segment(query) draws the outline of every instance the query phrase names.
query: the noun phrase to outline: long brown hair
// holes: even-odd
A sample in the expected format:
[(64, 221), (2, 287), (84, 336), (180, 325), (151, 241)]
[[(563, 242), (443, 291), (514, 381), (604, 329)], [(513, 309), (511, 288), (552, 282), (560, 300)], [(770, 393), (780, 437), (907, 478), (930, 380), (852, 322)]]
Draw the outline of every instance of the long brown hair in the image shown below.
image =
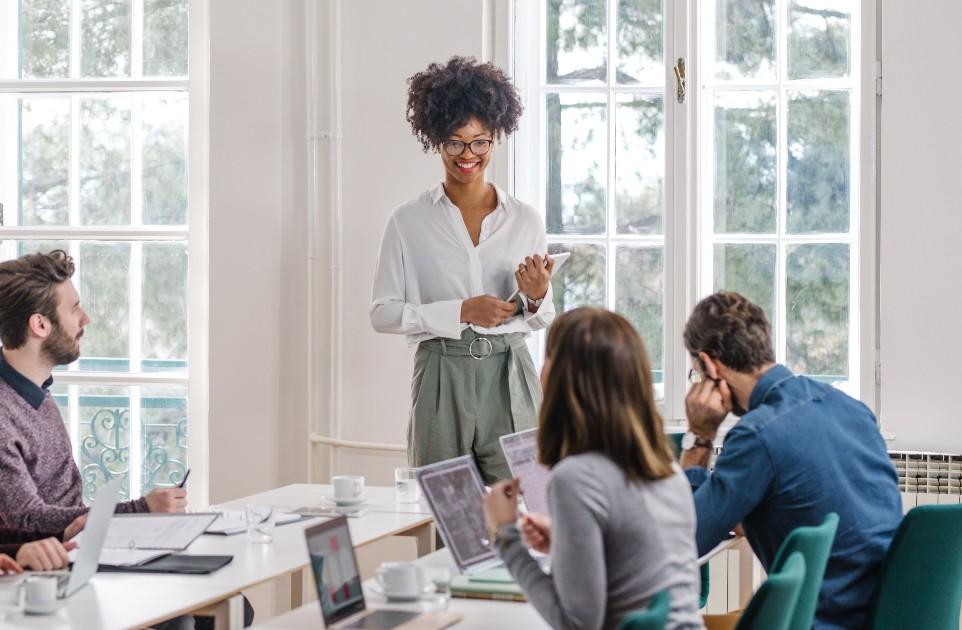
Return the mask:
[(622, 469), (628, 478), (634, 480), (658, 480), (672, 475), (672, 455), (654, 399), (650, 362), (642, 340), (629, 322), (620, 315), (599, 308), (578, 308), (561, 315), (550, 328), (547, 340), (547, 380), (539, 416), (538, 457), (543, 464), (551, 468), (565, 457), (591, 451), (603, 453)]

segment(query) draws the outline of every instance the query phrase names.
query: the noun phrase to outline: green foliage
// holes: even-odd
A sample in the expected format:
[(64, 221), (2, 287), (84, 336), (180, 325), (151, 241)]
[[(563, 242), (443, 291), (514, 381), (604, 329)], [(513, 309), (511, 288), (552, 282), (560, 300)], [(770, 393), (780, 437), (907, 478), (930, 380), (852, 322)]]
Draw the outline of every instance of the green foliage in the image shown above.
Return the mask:
[(81, 75), (87, 77), (104, 77), (131, 76), (131, 0), (83, 0), (81, 7)]
[(617, 10), (617, 37), (618, 55), (617, 80), (619, 84), (663, 82), (663, 50), (664, 46), (663, 5), (662, 0), (619, 0)]
[(20, 111), (22, 135), (20, 223), (24, 225), (64, 225), (68, 222), (70, 113), (70, 103), (68, 99), (26, 98), (20, 100)]
[(88, 225), (130, 224), (131, 184), (130, 161), (130, 132), (131, 110), (130, 100), (126, 98), (108, 99), (85, 99), (81, 104), (80, 201), (81, 223)]
[(663, 99), (659, 96), (634, 96), (619, 99), (617, 112), (618, 120), (616, 155), (617, 204), (617, 228), (619, 234), (661, 234), (663, 230), (663, 174), (664, 154)]
[(82, 344), (83, 356), (124, 358), (129, 356), (129, 329), (130, 321), (129, 288), (130, 243), (83, 242), (80, 246), (79, 266), (81, 299), (91, 320), (85, 332)]
[(848, 374), (849, 297), (850, 253), (846, 244), (807, 244), (789, 248), (787, 260), (787, 364), (793, 370), (807, 374), (844, 376)]
[(144, 281), (142, 323), (142, 341), (143, 357), (149, 359), (187, 359), (187, 252), (185, 243), (144, 243), (143, 248), (143, 275)]
[(664, 253), (662, 248), (618, 247), (616, 256), (617, 278), (616, 304), (614, 309), (625, 316), (635, 327), (645, 343), (653, 370), (658, 371), (663, 370), (664, 358)]
[(808, 0), (792, 0), (789, 11), (788, 70), (791, 79), (804, 79), (849, 76), (849, 57), (851, 26), (851, 1), (842, 0), (835, 3), (836, 8), (826, 8), (824, 2), (812, 2)]
[(20, 76), (24, 78), (41, 78), (66, 77), (69, 73), (69, 57), (70, 53), (69, 36), (69, 23), (70, 13), (69, 0), (21, 0), (20, 5), (22, 17), (20, 35), (22, 43), (21, 51)]
[(186, 76), (188, 72), (188, 0), (144, 0), (144, 31), (143, 72), (144, 76)]
[(774, 67), (775, 39), (775, 0), (716, 0), (716, 79), (754, 78), (758, 75), (769, 75)]
[(740, 293), (763, 308), (770, 322), (775, 322), (775, 289), (776, 247), (771, 245), (716, 244), (714, 248), (714, 289), (734, 291)]

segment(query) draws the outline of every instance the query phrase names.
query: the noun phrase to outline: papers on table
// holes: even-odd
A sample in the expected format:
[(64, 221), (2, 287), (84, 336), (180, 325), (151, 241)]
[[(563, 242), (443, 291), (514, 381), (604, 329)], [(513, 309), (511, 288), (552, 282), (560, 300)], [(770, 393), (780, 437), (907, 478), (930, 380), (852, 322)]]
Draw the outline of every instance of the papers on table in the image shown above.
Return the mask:
[(216, 513), (188, 513), (186, 514), (127, 514), (115, 515), (111, 521), (104, 545), (104, 549), (151, 550), (183, 551), (217, 519)]
[[(209, 534), (226, 535), (236, 534), (245, 532), (247, 528), (246, 514), (244, 510), (215, 510), (217, 517), (212, 524), (208, 526), (205, 533)], [(298, 514), (282, 512), (277, 512), (275, 515), (275, 525), (281, 525), (300, 520), (301, 516)]]
[(119, 567), (128, 567), (139, 566), (155, 559), (168, 555), (170, 552), (166, 550), (144, 550), (114, 549), (104, 548), (101, 552), (99, 560), (99, 564)]
[(547, 498), (547, 485), (550, 474), (549, 469), (537, 461), (536, 429), (500, 436), (501, 446), (510, 469), (513, 476), (519, 479), (525, 507), (528, 511), (545, 515), (549, 514)]

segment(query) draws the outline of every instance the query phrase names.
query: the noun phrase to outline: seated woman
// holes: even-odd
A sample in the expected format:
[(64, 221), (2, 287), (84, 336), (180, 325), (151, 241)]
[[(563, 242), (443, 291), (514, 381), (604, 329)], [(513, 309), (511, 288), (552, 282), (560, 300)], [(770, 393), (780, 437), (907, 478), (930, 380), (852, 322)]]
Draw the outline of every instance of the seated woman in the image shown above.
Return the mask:
[(485, 500), (485, 515), (492, 532), (492, 543), (534, 607), (553, 628), (613, 628), (630, 612), (645, 608), (656, 593), (668, 589), (670, 598), (669, 629), (704, 628), (698, 611), (699, 579), (695, 546), (695, 511), (688, 482), (672, 456), (654, 400), (650, 362), (641, 339), (627, 319), (602, 309), (580, 308), (560, 316), (549, 330), (545, 363), (541, 374), (544, 396), (538, 423), (538, 459), (552, 470), (548, 488), (550, 519), (525, 520), (535, 547), (550, 553), (551, 575), (546, 575), (529, 553), (518, 527), (518, 480), (497, 483)]

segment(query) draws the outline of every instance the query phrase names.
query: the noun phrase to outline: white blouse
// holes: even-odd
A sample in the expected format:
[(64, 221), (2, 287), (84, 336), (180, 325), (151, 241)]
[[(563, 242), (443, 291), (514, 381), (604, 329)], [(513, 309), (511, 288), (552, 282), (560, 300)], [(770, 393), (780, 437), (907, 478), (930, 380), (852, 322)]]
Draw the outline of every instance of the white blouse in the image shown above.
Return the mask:
[[(446, 195), (441, 183), (394, 210), (388, 220), (384, 233), (377, 265), (369, 314), (374, 329), (383, 333), (405, 334), (411, 345), (436, 337), (458, 339), (468, 324), (460, 322), (461, 304), (465, 299), (487, 294), (506, 301), (518, 287), (514, 273), (526, 256), (547, 253), (547, 241), (542, 217), (531, 207), (506, 194), (495, 185), (498, 201), (497, 208), (483, 219), (478, 247), (474, 246), (459, 210)], [(479, 334), (525, 333), (547, 327), (555, 316), (550, 285), (545, 300), (536, 313), (524, 312), (493, 328), (470, 325)]]

